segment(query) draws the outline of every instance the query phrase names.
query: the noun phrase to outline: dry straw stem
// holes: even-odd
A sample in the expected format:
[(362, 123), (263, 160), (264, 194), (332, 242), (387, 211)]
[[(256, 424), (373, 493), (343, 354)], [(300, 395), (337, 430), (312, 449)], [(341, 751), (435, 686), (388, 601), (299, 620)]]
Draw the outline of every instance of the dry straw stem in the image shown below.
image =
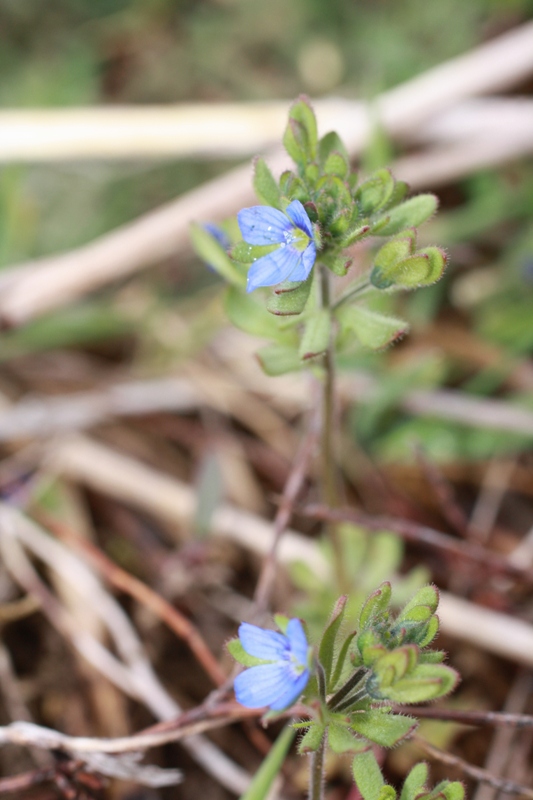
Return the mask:
[[(194, 492), (188, 486), (107, 447), (80, 436), (74, 436), (58, 442), (51, 448), (48, 463), (49, 469), (66, 477), (174, 524), (177, 538), (182, 538), (194, 514), (195, 502)], [(527, 623), (476, 605), (443, 592), (439, 612), (443, 631), (487, 651), (529, 666), (533, 666), (533, 627)], [(228, 539), (264, 557), (270, 552), (275, 537), (271, 523), (225, 504), (217, 510), (212, 519), (212, 534)], [(287, 530), (279, 544), (278, 561), (286, 564), (302, 560), (322, 578), (328, 578), (328, 567), (316, 544), (295, 531)]]
[(508, 779), (495, 777), (487, 770), (470, 764), (460, 757), (444, 751), (436, 747), (415, 734), (413, 740), (425, 753), (434, 759), (449, 766), (454, 767), (465, 775), (477, 781), (488, 785), (499, 791), (504, 793), (522, 796), (533, 800), (533, 789), (522, 785)]
[[(167, 412), (189, 413), (206, 406), (236, 417), (278, 452), (287, 456), (293, 452), (293, 445), (279, 416), (248, 394), (242, 389), (219, 376), (199, 375), (192, 369), (187, 377), (177, 376), (116, 383), (95, 390), (51, 397), (34, 395), (0, 410), (0, 441), (5, 442), (48, 438), (65, 432), (87, 429), (120, 417), (139, 416)], [(473, 427), (533, 436), (533, 412), (502, 400), (472, 397), (456, 390), (412, 390), (397, 399), (398, 407), (414, 415), (442, 419)], [(343, 404), (371, 404), (379, 395), (379, 381), (368, 373), (358, 372), (339, 378), (339, 389)], [(284, 412), (295, 413), (308, 405), (307, 381), (303, 378), (292, 375), (290, 384), (279, 377), (276, 381), (276, 396), (270, 399)], [(264, 392), (267, 397), (272, 394), (272, 384), (260, 383), (262, 377), (254, 371), (254, 390)]]
[[(118, 688), (145, 705), (156, 718), (163, 721), (173, 719), (180, 714), (181, 708), (161, 684), (128, 617), (117, 602), (103, 587), (91, 570), (73, 553), (13, 507), (0, 503), (0, 550), (5, 564), (12, 576), (22, 588), (38, 597), (42, 610), (53, 626), (61, 632), (79, 654)], [(26, 554), (25, 548), (37, 557), (74, 589), (89, 604), (108, 632), (117, 650), (117, 657), (107, 649), (88, 631), (80, 629), (77, 621), (46, 587), (37, 574)], [(192, 757), (211, 775), (230, 791), (240, 795), (248, 785), (249, 775), (229, 759), (212, 743), (200, 736), (193, 736), (184, 742)]]
[(93, 544), (79, 536), (71, 529), (53, 519), (41, 517), (41, 520), (56, 536), (80, 551), (95, 570), (104, 576), (114, 587), (136, 599), (163, 621), (180, 638), (185, 641), (214, 684), (219, 686), (225, 683), (227, 678), (195, 626), (171, 604), (145, 584), (118, 566)]
[[(192, 220), (218, 219), (254, 202), (250, 181), (250, 170), (248, 164), (216, 179), (82, 247), (65, 254), (24, 263), (4, 272), (1, 280), (0, 319), (5, 325), (19, 325), (41, 314), (69, 303), (87, 292), (186, 250), (189, 246), (188, 227)], [(349, 120), (349, 130), (340, 129), (353, 156), (359, 153), (370, 135), (374, 120), (379, 119), (391, 136), (405, 136), (410, 131), (417, 130), (436, 114), (465, 99), (511, 86), (533, 73), (533, 23), (529, 23), (382, 95), (375, 102), (372, 115), (364, 112)], [(271, 165), (275, 172), (287, 166), (286, 156), (277, 152), (271, 158)], [(404, 164), (403, 177), (411, 178)]]
[[(69, 160), (132, 159), (244, 157), (274, 149), (282, 137), (288, 110), (287, 101), (272, 101), (259, 103), (202, 104), (138, 107), (97, 107), (55, 110), (0, 110), (0, 162), (64, 162)], [(532, 130), (532, 102), (526, 98), (458, 101), (457, 87), (452, 85), (451, 98), (434, 109), (434, 118), (428, 120), (427, 97), (418, 99), (420, 124), (416, 125), (412, 120), (403, 121), (403, 113), (394, 90), (384, 95), (377, 105), (355, 100), (330, 98), (313, 101), (321, 131), (336, 130), (355, 153), (365, 144), (378, 113), (389, 135), (421, 143), (464, 140), (484, 136), (512, 139), (518, 130), (524, 131), (523, 146), (526, 152), (531, 143), (526, 137)], [(529, 71), (528, 62), (521, 60), (518, 78)], [(485, 85), (471, 88), (467, 96), (483, 91)], [(448, 103), (454, 103), (453, 108), (442, 111)]]

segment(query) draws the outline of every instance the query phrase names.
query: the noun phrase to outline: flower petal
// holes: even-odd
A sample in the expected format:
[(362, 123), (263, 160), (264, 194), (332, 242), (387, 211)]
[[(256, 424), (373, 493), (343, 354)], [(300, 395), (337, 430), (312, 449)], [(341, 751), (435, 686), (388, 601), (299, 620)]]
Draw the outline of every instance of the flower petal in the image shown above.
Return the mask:
[(239, 226), (244, 241), (252, 245), (268, 245), (286, 242), (286, 233), (292, 231), (294, 226), (289, 218), (280, 210), (267, 206), (256, 206), (242, 209), (237, 216)]
[(313, 242), (310, 242), (306, 249), (300, 254), (301, 256), (299, 263), (291, 273), (288, 279), (294, 281), (306, 280), (310, 273), (316, 258), (316, 248)]
[(289, 641), (283, 634), (273, 631), (264, 629), (248, 623), (242, 623), (239, 627), (239, 638), (244, 649), (247, 653), (258, 658), (275, 661), (277, 661), (285, 656), (289, 649)]
[(261, 286), (269, 286), (278, 284), (285, 280), (299, 265), (300, 259), (302, 254), (295, 248), (289, 245), (285, 246), (281, 246), (276, 250), (269, 254), (260, 258), (252, 264), (248, 273), (247, 282), (247, 292), (250, 292)]
[(290, 680), (289, 665), (285, 664), (271, 664), (252, 667), (239, 674), (236, 678), (234, 683), (235, 695), (238, 702), (249, 708), (260, 708), (269, 705), (285, 694), (288, 687), (293, 685)]
[(305, 232), (311, 240), (314, 238), (314, 234), (312, 224), (302, 203), (298, 200), (294, 200), (286, 207), (286, 213), (290, 218), (296, 227)]
[(302, 674), (287, 682), (283, 692), (274, 700), (269, 703), (271, 709), (276, 711), (283, 710), (297, 700), (304, 690), (307, 684), (310, 675), (309, 670), (305, 670)]
[(307, 666), (308, 662), (308, 645), (304, 629), (299, 619), (293, 618), (288, 623), (286, 631), (286, 635), (289, 641), (291, 652), (300, 665)]

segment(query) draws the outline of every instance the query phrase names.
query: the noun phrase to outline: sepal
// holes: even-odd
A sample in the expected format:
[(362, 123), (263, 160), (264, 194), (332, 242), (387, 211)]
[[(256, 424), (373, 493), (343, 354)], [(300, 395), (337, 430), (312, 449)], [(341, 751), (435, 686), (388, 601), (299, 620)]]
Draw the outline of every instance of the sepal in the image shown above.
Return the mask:
[(253, 656), (246, 652), (239, 638), (234, 638), (226, 643), (226, 648), (231, 655), (237, 662), (246, 667), (251, 667), (269, 663), (268, 661)]

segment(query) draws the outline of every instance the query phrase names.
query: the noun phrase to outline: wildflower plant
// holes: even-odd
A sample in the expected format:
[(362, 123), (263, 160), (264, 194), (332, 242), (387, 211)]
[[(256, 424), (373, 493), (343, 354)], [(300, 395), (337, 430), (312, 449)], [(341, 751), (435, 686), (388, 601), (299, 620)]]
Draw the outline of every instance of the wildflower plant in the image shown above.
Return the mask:
[(444, 652), (428, 648), (438, 633), (438, 592), (434, 586), (425, 586), (395, 615), (391, 610), (391, 585), (386, 581), (369, 596), (360, 612), (357, 631), (343, 631), (347, 597), (343, 596), (338, 600), (316, 650), (310, 651), (300, 620), (277, 616), (276, 621), (285, 633), (279, 633), (244, 623), (239, 627), (239, 637), (227, 645), (234, 658), (247, 668), (237, 676), (235, 683), (236, 698), (243, 705), (253, 708), (264, 706), (273, 711), (283, 711), (299, 699), (298, 713), (304, 720), (293, 723), (293, 727), (302, 732), (298, 747), (300, 753), (310, 753), (321, 762), (326, 744), (336, 754), (348, 753), (354, 755), (354, 770), (359, 773), (376, 771), (364, 765), (373, 745), (389, 748), (395, 746), (415, 730), (418, 720), (399, 711), (399, 707), (439, 699), (452, 691), (458, 680), (457, 672), (443, 663)]
[[(408, 184), (394, 179), (389, 169), (380, 169), (361, 180), (351, 170), (347, 151), (335, 131), (318, 138), (316, 119), (307, 99), (302, 96), (293, 104), (283, 142), (295, 165), (276, 181), (263, 157), (255, 159), (253, 184), (260, 204), (241, 210), (237, 216), (241, 239), (227, 249), (202, 226), (193, 226), (193, 241), (200, 255), (231, 284), (226, 297), (226, 312), (237, 327), (272, 341), (257, 354), (265, 372), (275, 375), (297, 370), (310, 361), (317, 366), (327, 350), (342, 350), (357, 344), (376, 350), (385, 347), (403, 336), (409, 328), (405, 321), (378, 313), (362, 302), (372, 294), (408, 290), (434, 283), (443, 275), (447, 254), (437, 246), (417, 248), (417, 227), (435, 213), (438, 199), (432, 194), (421, 194), (407, 199)], [(347, 276), (354, 261), (349, 251), (360, 242), (371, 239), (386, 240), (374, 254), (373, 263), (339, 293), (331, 292), (330, 278)], [(248, 296), (251, 292), (267, 286), (266, 304)]]
[[(384, 168), (361, 178), (351, 171), (348, 153), (336, 132), (318, 137), (316, 119), (308, 100), (302, 96), (292, 105), (283, 142), (295, 165), (276, 180), (262, 157), (255, 160), (253, 184), (260, 204), (240, 210), (230, 246), (201, 225), (193, 226), (192, 237), (199, 255), (229, 282), (224, 304), (229, 318), (238, 328), (271, 341), (257, 353), (266, 374), (277, 375), (301, 369), (308, 363), (322, 382), (321, 484), (324, 501), (333, 507), (339, 500), (333, 439), (336, 356), (345, 349), (359, 345), (379, 350), (406, 334), (408, 323), (375, 311), (367, 302), (371, 296), (430, 285), (441, 277), (447, 263), (444, 251), (437, 246), (417, 247), (417, 227), (435, 213), (438, 199), (430, 193), (408, 198), (408, 187)], [(265, 630), (243, 622), (238, 637), (227, 644), (231, 654), (244, 668), (235, 679), (236, 700), (246, 707), (263, 708), (269, 716), (294, 712), (300, 719), (291, 724), (299, 733), (298, 752), (311, 754), (309, 798), (322, 798), (325, 751), (352, 756), (353, 774), (363, 800), (396, 800), (396, 791), (385, 783), (372, 749), (376, 746), (391, 748), (413, 733), (418, 720), (401, 711), (401, 706), (436, 700), (448, 694), (457, 684), (458, 674), (444, 663), (444, 653), (429, 648), (438, 632), (438, 592), (432, 585), (423, 586), (398, 613), (391, 610), (391, 585), (385, 581), (364, 602), (355, 631), (350, 629), (353, 607), (345, 594), (339, 598), (316, 647), (310, 647), (301, 620), (276, 616), (279, 631)], [(463, 785), (444, 781), (432, 790), (426, 789), (427, 767), (419, 763), (407, 777), (398, 800), (463, 800)], [(351, 587), (339, 529), (328, 528), (338, 586)], [(366, 240), (377, 245), (367, 266), (350, 278), (355, 246)], [(273, 754), (285, 753), (291, 739), (284, 738)], [(342, 279), (340, 289), (333, 284)]]

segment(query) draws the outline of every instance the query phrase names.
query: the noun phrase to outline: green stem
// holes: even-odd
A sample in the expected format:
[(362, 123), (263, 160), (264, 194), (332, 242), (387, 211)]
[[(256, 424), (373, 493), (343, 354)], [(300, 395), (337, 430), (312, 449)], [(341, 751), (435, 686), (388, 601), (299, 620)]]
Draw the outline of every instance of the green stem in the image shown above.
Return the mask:
[[(340, 487), (340, 476), (338, 471), (336, 455), (335, 414), (335, 372), (334, 339), (332, 335), (324, 357), (323, 365), (325, 372), (322, 397), (321, 463), (321, 484), (322, 498), (325, 504), (334, 509), (340, 505), (341, 492)], [(339, 590), (344, 591), (347, 585), (343, 555), (336, 525), (331, 524), (327, 526), (327, 532), (332, 543)], [(322, 266), (321, 270), (321, 302), (323, 308), (331, 309), (331, 297), (329, 281), (329, 272), (326, 267)]]
[(369, 281), (367, 276), (365, 276), (359, 280), (355, 282), (342, 294), (336, 299), (332, 306), (335, 309), (342, 305), (343, 303), (352, 298), (359, 295), (363, 295), (370, 291), (374, 288)]
[(311, 756), (311, 761), (310, 778), (308, 800), (323, 800), (324, 794), (324, 760), (327, 736), (327, 732), (325, 732), (319, 747)]

